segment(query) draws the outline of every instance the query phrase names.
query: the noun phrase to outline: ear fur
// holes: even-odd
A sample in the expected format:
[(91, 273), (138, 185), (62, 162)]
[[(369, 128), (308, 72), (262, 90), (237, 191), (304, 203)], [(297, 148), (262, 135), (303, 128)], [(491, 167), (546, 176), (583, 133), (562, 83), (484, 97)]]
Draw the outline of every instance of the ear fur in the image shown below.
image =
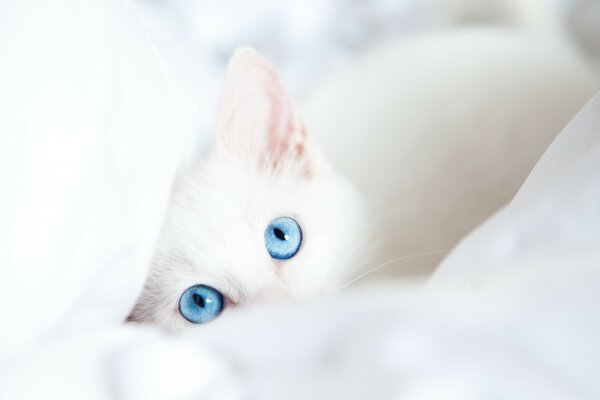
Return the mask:
[(304, 174), (310, 174), (316, 161), (311, 159), (306, 132), (296, 115), (291, 99), (285, 87), (270, 64), (257, 52), (249, 48), (241, 48), (236, 51), (229, 64), (222, 93), (218, 116), (216, 146), (217, 151), (227, 151), (257, 167), (275, 170), (284, 168), (284, 166), (296, 168)]

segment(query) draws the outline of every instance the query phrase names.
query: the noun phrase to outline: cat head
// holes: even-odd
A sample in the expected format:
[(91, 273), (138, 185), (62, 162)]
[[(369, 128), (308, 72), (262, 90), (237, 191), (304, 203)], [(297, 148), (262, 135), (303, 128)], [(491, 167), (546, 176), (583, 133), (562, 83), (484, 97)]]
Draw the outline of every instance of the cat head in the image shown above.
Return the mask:
[(362, 205), (358, 195), (347, 181), (335, 173), (299, 120), (286, 89), (269, 63), (252, 49), (241, 49), (236, 52), (229, 64), (221, 99), (214, 147), (209, 155), (191, 168), (180, 172), (175, 182), (168, 212), (145, 287), (131, 315), (130, 320), (155, 323), (174, 330), (210, 320), (219, 314), (221, 304), (224, 313), (254, 302), (292, 298), (306, 298), (335, 289), (353, 270), (356, 259), (351, 253), (362, 237), (364, 219)]

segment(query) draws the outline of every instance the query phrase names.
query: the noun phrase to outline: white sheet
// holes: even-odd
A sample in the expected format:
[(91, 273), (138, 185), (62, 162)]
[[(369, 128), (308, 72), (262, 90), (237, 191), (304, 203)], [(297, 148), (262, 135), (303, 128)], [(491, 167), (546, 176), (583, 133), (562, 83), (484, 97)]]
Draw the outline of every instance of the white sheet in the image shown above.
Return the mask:
[(270, 309), (257, 309), (224, 318), (189, 337), (201, 341), (235, 364), (246, 389), (259, 398), (298, 399), (320, 397), (343, 398), (464, 399), (556, 399), (599, 398), (600, 387), (596, 372), (600, 370), (600, 241), (600, 192), (597, 177), (600, 166), (600, 95), (597, 95), (561, 134), (542, 159), (513, 202), (464, 241), (441, 266), (425, 290), (418, 285), (396, 285), (347, 294), (338, 298), (301, 306), (282, 306)]
[(172, 177), (187, 141), (193, 134), (198, 111), (174, 81), (138, 27), (133, 14), (122, 1), (18, 1), (3, 2), (0, 17), (0, 230), (0, 368), (10, 368), (12, 358), (29, 351), (40, 341), (83, 326), (113, 326), (125, 317), (140, 291), (162, 218)]
[(167, 337), (154, 330), (120, 324), (140, 290), (168, 195), (170, 180), (193, 126), (198, 111), (175, 83), (141, 33), (131, 11), (119, 1), (70, 1), (63, 8), (47, 1), (2, 3), (0, 26), (0, 181), (3, 185), (0, 200), (0, 398), (90, 399), (101, 398), (161, 399), (170, 398), (380, 398), (399, 397), (411, 399), (438, 398), (599, 398), (600, 390), (596, 372), (600, 369), (600, 253), (597, 245), (600, 232), (600, 195), (596, 179), (600, 168), (600, 97), (595, 98), (553, 144), (513, 203), (464, 241), (442, 266), (427, 290), (416, 284), (376, 288), (306, 304), (285, 304), (226, 313), (218, 320), (184, 337)]

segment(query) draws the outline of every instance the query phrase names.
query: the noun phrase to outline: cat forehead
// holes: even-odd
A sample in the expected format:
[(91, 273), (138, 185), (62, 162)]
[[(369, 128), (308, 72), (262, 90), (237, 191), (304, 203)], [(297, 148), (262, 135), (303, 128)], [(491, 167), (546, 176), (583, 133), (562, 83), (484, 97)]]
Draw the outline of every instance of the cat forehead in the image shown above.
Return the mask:
[(298, 179), (295, 171), (282, 169), (274, 173), (258, 170), (237, 162), (213, 158), (184, 174), (180, 177), (179, 182), (175, 189), (175, 196), (184, 196), (193, 202), (189, 206), (193, 208), (201, 208), (200, 212), (214, 209), (227, 211), (222, 217), (231, 216), (238, 220), (240, 212), (246, 220), (257, 216), (262, 217), (275, 211), (291, 211), (295, 208), (302, 208), (306, 198), (311, 197), (315, 188), (311, 181)]

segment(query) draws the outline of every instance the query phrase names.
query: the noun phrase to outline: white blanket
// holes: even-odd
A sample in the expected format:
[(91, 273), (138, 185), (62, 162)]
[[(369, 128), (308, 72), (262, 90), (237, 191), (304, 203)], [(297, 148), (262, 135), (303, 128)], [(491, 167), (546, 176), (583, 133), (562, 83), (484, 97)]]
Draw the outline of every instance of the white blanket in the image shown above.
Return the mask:
[(63, 8), (46, 1), (4, 2), (0, 8), (0, 304), (0, 399), (54, 398), (65, 399), (123, 398), (146, 399), (205, 398), (447, 398), (544, 398), (600, 398), (600, 266), (600, 96), (592, 100), (552, 145), (514, 201), (470, 236), (448, 258), (428, 286), (403, 284), (364, 290), (306, 304), (284, 304), (226, 313), (214, 322), (182, 337), (168, 337), (153, 329), (121, 324), (141, 288), (165, 208), (173, 173), (190, 138), (199, 112), (173, 79), (139, 29), (131, 11), (118, 0), (69, 1)]

